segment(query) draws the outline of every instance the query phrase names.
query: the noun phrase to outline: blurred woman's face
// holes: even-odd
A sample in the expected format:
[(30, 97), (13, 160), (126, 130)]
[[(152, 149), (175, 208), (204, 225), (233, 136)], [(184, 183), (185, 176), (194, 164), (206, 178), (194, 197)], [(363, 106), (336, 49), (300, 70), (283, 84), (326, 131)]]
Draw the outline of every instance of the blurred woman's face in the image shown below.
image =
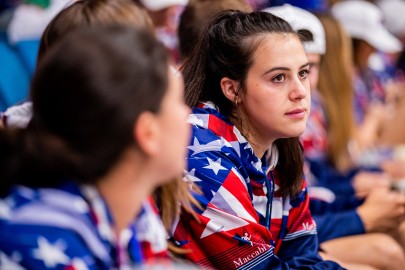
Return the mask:
[(313, 91), (317, 90), (319, 78), (319, 72), (321, 61), (321, 54), (309, 53), (307, 55), (310, 66), (310, 71), (308, 76), (310, 84), (310, 89)]
[(185, 104), (184, 95), (184, 86), (182, 77), (174, 72), (173, 70), (169, 70), (169, 85), (165, 96), (162, 102), (158, 116), (158, 120), (163, 136), (160, 137), (161, 154), (159, 158), (159, 167), (165, 180), (169, 180), (177, 176), (181, 176), (182, 172), (186, 165), (186, 159), (187, 147), (190, 140), (191, 132), (191, 127), (187, 122), (187, 118), (190, 112), (189, 107)]

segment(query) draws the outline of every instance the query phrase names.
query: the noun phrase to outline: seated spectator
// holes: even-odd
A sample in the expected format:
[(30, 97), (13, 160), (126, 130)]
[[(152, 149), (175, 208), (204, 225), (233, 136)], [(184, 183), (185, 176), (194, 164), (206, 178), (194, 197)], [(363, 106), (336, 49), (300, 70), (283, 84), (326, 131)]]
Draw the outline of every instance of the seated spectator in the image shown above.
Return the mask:
[(152, 0), (132, 0), (137, 4), (145, 8), (152, 19), (154, 26), (155, 24), (158, 39), (165, 45), (173, 59), (175, 63), (179, 63), (178, 41), (177, 34), (177, 30), (179, 19), (184, 7), (189, 1), (187, 0), (158, 0), (160, 1)]
[(322, 260), (318, 254), (318, 243), (315, 224), (308, 209), (309, 200), (303, 174), (303, 155), (298, 137), (304, 131), (309, 111), (310, 101), (308, 75), (309, 63), (298, 35), (286, 21), (268, 13), (262, 12), (223, 11), (215, 17), (205, 29), (197, 45), (197, 53), (188, 58), (181, 69), (185, 79), (187, 104), (194, 109), (189, 118), (193, 131), (193, 138), (189, 147), (187, 181), (201, 188), (203, 194), (196, 196), (204, 209), (198, 211), (198, 222), (192, 216), (184, 212), (173, 230), (173, 241), (180, 247), (193, 250), (184, 256), (204, 268), (227, 269), (250, 268), (273, 269), (342, 269), (336, 263)]
[[(0, 13), (0, 60), (0, 92), (0, 111), (4, 111), (7, 108), (28, 100), (29, 85), (35, 68), (40, 37), (45, 28), (50, 21), (68, 2), (68, 0), (24, 0), (3, 12)], [(10, 5), (18, 1), (6, 1)]]
[[(150, 19), (144, 11), (129, 1), (121, 0), (89, 0), (87, 1), (77, 1), (57, 15), (44, 32), (41, 42), (39, 58), (39, 64), (51, 48), (56, 44), (65, 36), (79, 29), (87, 26), (108, 25), (122, 24), (134, 28), (143, 28), (150, 32), (153, 32), (153, 26)], [(180, 211), (179, 202), (182, 202), (182, 207), (189, 208), (191, 199), (188, 189), (188, 185), (179, 177), (175, 177), (179, 180), (161, 185), (155, 194), (158, 201), (164, 201), (159, 210), (162, 216), (165, 227), (169, 228)], [(32, 115), (32, 103), (25, 103), (23, 105), (11, 108), (5, 112), (3, 117), (7, 128), (24, 128), (30, 120)], [(166, 242), (164, 238), (159, 238), (163, 235), (145, 234), (138, 230), (138, 235), (146, 242), (143, 246), (146, 257), (156, 257), (161, 250), (166, 255)], [(158, 248), (153, 248), (153, 244), (157, 239)], [(149, 237), (146, 240), (145, 236)], [(148, 227), (153, 225), (146, 225)], [(154, 221), (151, 222), (158, 224)]]
[[(378, 140), (378, 131), (387, 114), (384, 104), (386, 96), (386, 85), (389, 74), (382, 72), (377, 72), (370, 67), (370, 63), (373, 55), (378, 52), (386, 54), (394, 54), (400, 52), (402, 48), (400, 41), (387, 30), (386, 26), (382, 23), (383, 19), (383, 15), (380, 9), (374, 4), (364, 0), (350, 0), (339, 2), (333, 5), (331, 9), (333, 15), (341, 24), (352, 40), (353, 54), (352, 66), (354, 81), (354, 98), (355, 118), (358, 129), (358, 138), (356, 148), (362, 151), (374, 146)], [(363, 158), (360, 156), (356, 162), (361, 162)], [(364, 14), (361, 18), (357, 14)]]
[(182, 81), (170, 71), (166, 52), (150, 33), (129, 28), (117, 27), (92, 28), (73, 33), (56, 45), (40, 63), (32, 84), (33, 118), (27, 129), (0, 129), (2, 194), (1, 205), (8, 213), (0, 217), (0, 245), (2, 264), (11, 261), (28, 269), (56, 269), (70, 267), (86, 267), (90, 269), (112, 269), (142, 262), (143, 258), (139, 240), (126, 232), (130, 227), (137, 228), (136, 222), (144, 222), (152, 218), (157, 229), (159, 220), (154, 214), (150, 204), (145, 201), (157, 185), (164, 183), (180, 173), (184, 165), (184, 153), (178, 149), (184, 149), (190, 133), (185, 122), (188, 110), (182, 99)]
[(183, 61), (193, 53), (199, 38), (206, 26), (215, 15), (224, 10), (233, 10), (252, 11), (252, 7), (247, 4), (245, 0), (192, 0), (187, 5), (181, 15), (178, 29), (179, 45), (181, 59)]

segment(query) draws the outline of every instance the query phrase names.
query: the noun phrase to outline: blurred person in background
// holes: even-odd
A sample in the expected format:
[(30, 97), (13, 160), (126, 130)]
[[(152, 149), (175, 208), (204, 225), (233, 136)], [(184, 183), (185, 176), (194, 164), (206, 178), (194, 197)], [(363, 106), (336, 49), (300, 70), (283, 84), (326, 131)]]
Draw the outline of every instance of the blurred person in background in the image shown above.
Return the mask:
[[(159, 218), (153, 214), (153, 207), (147, 199), (157, 186), (168, 182), (180, 173), (184, 167), (185, 148), (189, 137), (189, 129), (185, 121), (189, 110), (183, 100), (183, 88), (181, 78), (175, 76), (170, 68), (168, 57), (164, 48), (148, 30), (122, 26), (94, 27), (71, 32), (50, 49), (38, 65), (32, 84), (33, 118), (28, 127), (23, 129), (0, 129), (1, 188), (2, 194), (1, 204), (3, 211), (0, 220), (0, 268), (5, 269), (25, 268), (30, 269), (119, 269), (145, 263), (144, 247), (138, 233), (159, 235), (158, 231), (148, 232), (159, 228)], [(164, 251), (164, 229), (160, 230), (162, 246), (150, 246), (152, 250), (159, 248)], [(147, 221), (152, 227), (144, 228)]]
[[(385, 120), (381, 125), (378, 144), (382, 146), (394, 148), (394, 151), (402, 151), (400, 146), (405, 144), (405, 125), (398, 125), (398, 123), (403, 123), (405, 120), (405, 69), (405, 52), (402, 48), (402, 51), (397, 58), (392, 59), (386, 56), (383, 60), (388, 59), (384, 64), (388, 62), (390, 64), (388, 67), (393, 75), (393, 77), (386, 86), (386, 102), (389, 109), (388, 117)], [(405, 13), (405, 1), (399, 0), (382, 0), (376, 1), (384, 16), (384, 23), (389, 31), (401, 41), (403, 48), (405, 44), (405, 16), (402, 15)]]
[[(338, 2), (333, 5), (331, 9), (333, 15), (342, 25), (352, 39), (353, 55), (354, 97), (355, 117), (358, 128), (358, 134), (359, 138), (355, 147), (360, 152), (376, 145), (378, 141), (378, 133), (381, 124), (387, 116), (388, 112), (384, 104), (386, 96), (386, 84), (390, 75), (382, 70), (380, 73), (375, 66), (381, 65), (379, 61), (375, 61), (375, 53), (378, 52), (389, 54), (394, 54), (400, 52), (402, 48), (400, 41), (388, 31), (382, 22), (383, 18), (381, 10), (375, 5), (369, 2), (362, 0), (349, 0)], [(364, 14), (364, 16), (359, 16), (359, 14)], [(359, 162), (363, 159), (360, 157)]]
[(147, 10), (155, 26), (157, 34), (158, 39), (164, 44), (173, 58), (175, 63), (179, 63), (180, 59), (179, 51), (178, 46), (178, 42), (177, 31), (179, 22), (179, 18), (184, 8), (187, 4), (189, 0), (133, 0), (134, 2), (143, 7)]
[(50, 21), (64, 6), (68, 4), (68, 0), (24, 0), (20, 1), (6, 1), (7, 9), (0, 13), (0, 60), (0, 93), (0, 111), (3, 111), (10, 106), (26, 101), (28, 97), (29, 85), (35, 68), (37, 52), (41, 35), (47, 25)]
[(180, 21), (178, 29), (179, 45), (181, 60), (184, 61), (194, 53), (198, 53), (195, 49), (201, 35), (206, 26), (215, 15), (224, 10), (230, 10), (253, 11), (252, 7), (247, 4), (245, 0), (190, 0), (183, 12), (180, 18)]
[[(318, 121), (317, 129), (307, 129), (308, 134), (304, 132), (303, 139), (311, 138), (311, 133), (320, 130), (326, 131), (327, 136), (324, 148), (316, 147), (319, 155), (307, 154), (311, 173), (317, 178), (319, 190), (315, 188), (311, 190), (311, 212), (319, 226), (318, 230), (322, 248), (329, 254), (345, 262), (369, 265), (378, 269), (401, 269), (405, 261), (404, 251), (392, 236), (401, 229), (405, 200), (402, 195), (395, 191), (390, 190), (391, 186), (387, 174), (363, 171), (352, 159), (349, 150), (351, 141), (356, 139), (356, 133), (352, 102), (353, 97), (352, 76), (350, 72), (351, 55), (350, 40), (346, 33), (338, 22), (328, 15), (319, 15), (326, 32), (326, 53), (323, 57), (320, 69), (318, 91), (321, 102), (311, 108), (323, 117), (313, 120)], [(328, 195), (324, 188), (335, 191)], [(348, 185), (346, 192), (341, 187)], [(356, 269), (352, 265), (347, 269)]]
[[(146, 11), (134, 4), (133, 2), (125, 0), (79, 0), (63, 10), (56, 16), (46, 28), (42, 37), (38, 57), (38, 66), (49, 50), (65, 36), (82, 28), (92, 26), (123, 25), (134, 28), (142, 28), (153, 34), (155, 32), (153, 24)], [(181, 207), (190, 208), (190, 201), (194, 201), (189, 193), (188, 186), (181, 178), (180, 173), (176, 180), (161, 186), (155, 192), (155, 199), (159, 202), (165, 202), (160, 204), (159, 212), (162, 216), (164, 228), (169, 229), (179, 213)], [(4, 123), (7, 128), (25, 128), (31, 120), (32, 112), (32, 104), (29, 102), (22, 105), (10, 108), (3, 116)], [(143, 241), (144, 253), (147, 257), (155, 257), (160, 255), (167, 256), (167, 246), (164, 234), (156, 237), (154, 233), (150, 234), (140, 232), (139, 234)], [(158, 228), (161, 223), (153, 221), (157, 233), (164, 231)], [(182, 207), (178, 204), (182, 201)]]

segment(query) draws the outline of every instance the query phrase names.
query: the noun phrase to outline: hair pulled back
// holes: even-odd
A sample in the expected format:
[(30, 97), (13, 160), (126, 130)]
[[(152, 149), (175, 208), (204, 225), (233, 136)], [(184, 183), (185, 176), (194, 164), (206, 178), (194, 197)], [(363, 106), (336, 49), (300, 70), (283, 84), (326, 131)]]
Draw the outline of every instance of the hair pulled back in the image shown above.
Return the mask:
[(33, 118), (26, 130), (18, 130), (0, 129), (0, 174), (3, 192), (13, 184), (23, 184), (29, 186), (54, 186), (69, 177), (81, 183), (92, 183), (105, 174), (118, 160), (128, 147), (137, 147), (133, 135), (133, 127), (140, 114), (145, 111), (158, 113), (168, 85), (168, 59), (165, 49), (150, 32), (122, 26), (108, 26), (104, 27), (93, 27), (76, 31), (51, 48), (39, 65), (34, 77), (31, 88), (31, 98), (33, 102)]

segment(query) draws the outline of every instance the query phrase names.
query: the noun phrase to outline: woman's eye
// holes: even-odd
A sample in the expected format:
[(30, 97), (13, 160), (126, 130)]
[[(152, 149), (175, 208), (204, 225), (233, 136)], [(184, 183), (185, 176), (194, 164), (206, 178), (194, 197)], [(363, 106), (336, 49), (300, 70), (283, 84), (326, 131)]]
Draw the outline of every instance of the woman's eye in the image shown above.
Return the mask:
[(309, 72), (309, 70), (307, 69), (303, 70), (302, 69), (299, 73), (299, 76), (304, 79), (308, 76)]
[(283, 82), (285, 80), (285, 76), (282, 74), (278, 74), (280, 75), (276, 75), (275, 78), (274, 76), (272, 80), (275, 82)]

